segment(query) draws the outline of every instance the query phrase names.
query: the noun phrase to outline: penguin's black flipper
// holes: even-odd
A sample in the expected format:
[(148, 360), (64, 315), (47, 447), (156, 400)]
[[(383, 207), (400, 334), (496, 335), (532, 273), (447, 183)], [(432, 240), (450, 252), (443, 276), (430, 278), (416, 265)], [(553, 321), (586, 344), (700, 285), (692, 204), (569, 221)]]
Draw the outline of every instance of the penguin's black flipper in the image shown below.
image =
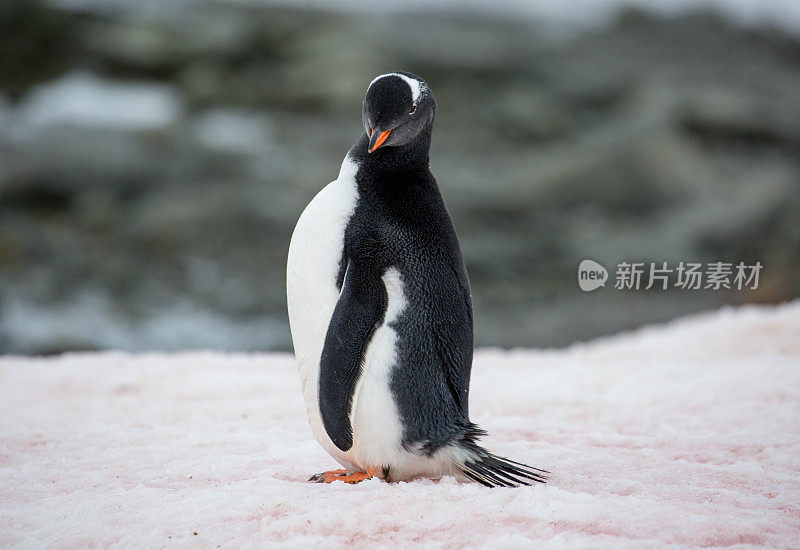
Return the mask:
[(361, 373), (361, 365), (366, 347), (374, 332), (383, 319), (387, 302), (386, 288), (372, 267), (350, 260), (347, 265), (339, 299), (328, 327), (325, 342), (320, 361), (319, 384), (319, 405), (324, 427), (329, 437), (340, 450), (347, 451), (352, 447), (353, 439), (350, 415), (355, 388)]
[(478, 437), (485, 435), (485, 431), (472, 424), (465, 436), (456, 444), (465, 451), (468, 458), (457, 464), (464, 476), (488, 487), (515, 487), (537, 483), (546, 483), (548, 471), (532, 467), (491, 453), (475, 442)]

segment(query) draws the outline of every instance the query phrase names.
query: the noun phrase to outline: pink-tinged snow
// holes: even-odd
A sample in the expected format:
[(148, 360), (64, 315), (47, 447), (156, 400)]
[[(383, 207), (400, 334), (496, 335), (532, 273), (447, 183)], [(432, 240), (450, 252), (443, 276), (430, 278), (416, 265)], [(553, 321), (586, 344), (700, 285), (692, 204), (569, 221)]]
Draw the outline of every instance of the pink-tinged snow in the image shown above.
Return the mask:
[(262, 548), (272, 543), (291, 548), (352, 548), (380, 546), (530, 548), (800, 547), (800, 301), (779, 307), (727, 310), (559, 351), (480, 351), (475, 358), (471, 400), (472, 419), (491, 431), (485, 442), (492, 451), (553, 471), (550, 484), (514, 489), (490, 489), (449, 479), (392, 484), (371, 480), (358, 485), (307, 483), (308, 475), (337, 466), (310, 437), (292, 358), (287, 355), (222, 355), (202, 352), (167, 355), (85, 354), (43, 359), (0, 358), (0, 547), (42, 548), (137, 547)]

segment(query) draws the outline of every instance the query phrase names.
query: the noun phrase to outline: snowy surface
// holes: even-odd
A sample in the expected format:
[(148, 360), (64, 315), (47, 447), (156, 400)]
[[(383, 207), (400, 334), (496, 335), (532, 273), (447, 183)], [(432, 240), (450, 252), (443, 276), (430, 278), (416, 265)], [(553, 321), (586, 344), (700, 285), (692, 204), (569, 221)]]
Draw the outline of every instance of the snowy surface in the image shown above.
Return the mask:
[(330, 548), (404, 544), (422, 547), (569, 548), (643, 548), (729, 546), (800, 547), (800, 301), (780, 307), (727, 310), (559, 351), (480, 351), (475, 360), (471, 400), (472, 418), (491, 432), (485, 442), (492, 451), (553, 471), (549, 485), (511, 489), (490, 489), (449, 479), (389, 485), (374, 479), (356, 486), (307, 484), (307, 475), (337, 466), (312, 439), (305, 420), (294, 364), (289, 355), (227, 355), (198, 353), (169, 355), (86, 354), (42, 359), (0, 358), (0, 547), (151, 547), (258, 548), (272, 542), (295, 548)]

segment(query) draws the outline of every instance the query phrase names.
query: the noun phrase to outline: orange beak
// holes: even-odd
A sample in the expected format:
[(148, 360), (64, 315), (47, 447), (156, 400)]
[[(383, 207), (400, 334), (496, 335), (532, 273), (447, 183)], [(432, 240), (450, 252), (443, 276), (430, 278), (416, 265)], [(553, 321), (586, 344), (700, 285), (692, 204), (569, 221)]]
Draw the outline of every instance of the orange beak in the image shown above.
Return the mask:
[(387, 131), (380, 131), (376, 134), (374, 129), (370, 131), (370, 140), (368, 148), (368, 153), (372, 153), (382, 145), (390, 135), (391, 130)]

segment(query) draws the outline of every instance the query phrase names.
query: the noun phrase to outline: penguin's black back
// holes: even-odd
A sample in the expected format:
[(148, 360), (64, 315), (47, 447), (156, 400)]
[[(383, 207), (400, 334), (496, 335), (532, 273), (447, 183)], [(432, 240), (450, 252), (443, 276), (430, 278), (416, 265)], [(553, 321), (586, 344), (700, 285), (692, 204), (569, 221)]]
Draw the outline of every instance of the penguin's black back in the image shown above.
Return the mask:
[(366, 153), (367, 140), (365, 135), (350, 152), (360, 167), (356, 176), (359, 197), (354, 213), (346, 228), (340, 285), (343, 280), (348, 258), (370, 258), (379, 277), (391, 266), (399, 271), (407, 304), (401, 314), (391, 325), (397, 335), (395, 365), (390, 374), (390, 386), (404, 429), (404, 444), (410, 447), (420, 443), (429, 454), (456, 439), (463, 438), (471, 426), (468, 416), (468, 397), (473, 345), (473, 325), (471, 295), (467, 274), (453, 224), (427, 162), (427, 143), (380, 155)]

